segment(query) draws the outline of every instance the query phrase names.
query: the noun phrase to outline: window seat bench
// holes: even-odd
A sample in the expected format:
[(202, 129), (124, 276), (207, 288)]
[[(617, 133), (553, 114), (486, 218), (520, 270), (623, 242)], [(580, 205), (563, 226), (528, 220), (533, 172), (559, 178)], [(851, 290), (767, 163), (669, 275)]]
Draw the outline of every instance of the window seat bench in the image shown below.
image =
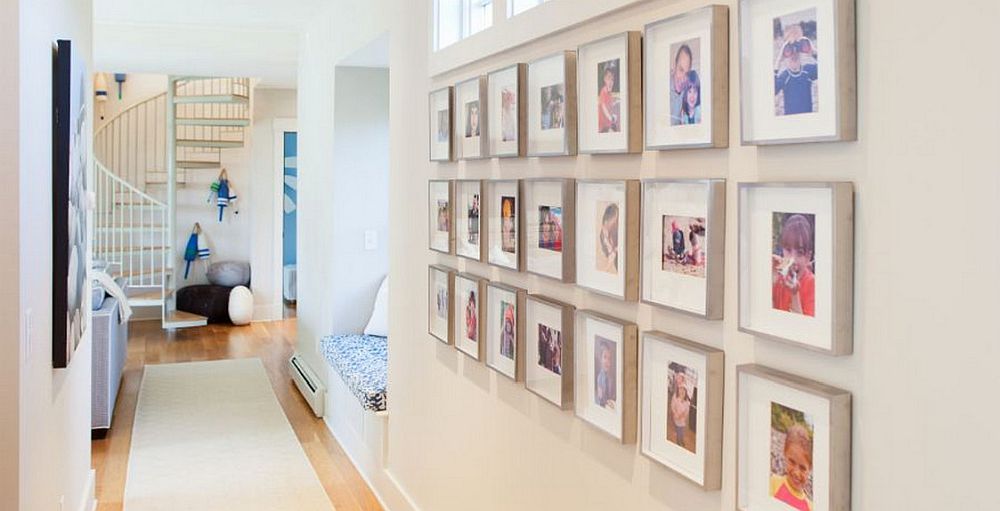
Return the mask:
[(339, 374), (347, 388), (358, 400), (363, 409), (375, 413), (385, 413), (387, 406), (387, 397), (386, 393), (388, 353), (387, 338), (383, 337), (357, 334), (326, 336), (321, 341), (322, 353), (330, 367)]

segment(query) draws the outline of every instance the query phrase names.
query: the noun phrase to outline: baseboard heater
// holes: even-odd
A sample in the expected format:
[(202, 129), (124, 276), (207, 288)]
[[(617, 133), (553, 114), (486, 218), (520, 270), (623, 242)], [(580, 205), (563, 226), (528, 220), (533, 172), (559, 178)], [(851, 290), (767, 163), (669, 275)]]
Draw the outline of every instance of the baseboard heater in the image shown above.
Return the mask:
[(290, 371), (293, 381), (298, 389), (317, 417), (323, 417), (326, 390), (320, 379), (313, 372), (308, 365), (298, 354), (294, 354), (289, 360)]

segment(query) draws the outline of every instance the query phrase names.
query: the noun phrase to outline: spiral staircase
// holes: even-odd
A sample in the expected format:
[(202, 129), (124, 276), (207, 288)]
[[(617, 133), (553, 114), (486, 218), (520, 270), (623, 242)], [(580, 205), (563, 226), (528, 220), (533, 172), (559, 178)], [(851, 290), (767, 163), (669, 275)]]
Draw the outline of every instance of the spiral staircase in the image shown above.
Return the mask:
[(129, 291), (129, 304), (134, 307), (160, 307), (163, 328), (183, 328), (205, 325), (206, 317), (176, 310), (177, 270), (185, 247), (178, 246), (177, 213), (177, 188), (185, 186), (195, 172), (220, 172), (223, 150), (243, 147), (247, 128), (251, 123), (250, 108), (251, 82), (246, 78), (169, 77), (165, 92), (124, 109), (97, 130), (94, 137), (95, 204), (93, 243), (94, 259), (109, 262), (115, 276), (126, 279)]

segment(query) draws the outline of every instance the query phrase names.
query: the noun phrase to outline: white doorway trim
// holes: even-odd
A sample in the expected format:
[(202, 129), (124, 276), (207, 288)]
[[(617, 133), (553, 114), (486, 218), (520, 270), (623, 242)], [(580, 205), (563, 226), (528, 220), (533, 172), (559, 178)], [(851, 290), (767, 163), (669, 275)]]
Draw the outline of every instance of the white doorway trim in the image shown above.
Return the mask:
[(273, 215), (274, 215), (272, 243), (272, 251), (274, 292), (271, 303), (275, 304), (276, 310), (272, 312), (274, 319), (283, 319), (284, 300), (283, 293), (284, 286), (283, 277), (283, 250), (284, 198), (284, 133), (289, 132), (298, 132), (296, 119), (284, 118), (275, 118), (272, 125), (274, 140), (273, 144), (274, 208)]

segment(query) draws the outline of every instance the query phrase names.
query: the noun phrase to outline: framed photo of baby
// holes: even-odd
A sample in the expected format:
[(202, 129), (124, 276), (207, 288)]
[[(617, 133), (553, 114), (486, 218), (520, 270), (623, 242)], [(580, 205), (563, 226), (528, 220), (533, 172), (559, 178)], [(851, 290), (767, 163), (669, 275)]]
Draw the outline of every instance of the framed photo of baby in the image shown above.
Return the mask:
[(578, 96), (581, 100), (579, 110), (579, 148), (581, 153), (636, 153), (642, 150), (642, 120), (641, 33), (636, 31), (617, 34), (582, 45), (577, 51), (578, 59)]
[(574, 308), (570, 305), (539, 295), (529, 295), (526, 300), (524, 310), (524, 344), (525, 386), (530, 391), (563, 410), (573, 404), (574, 360)]
[(547, 56), (527, 64), (527, 89), (528, 93), (527, 106), (528, 148), (526, 153), (530, 156), (556, 156), (575, 155), (577, 151), (577, 53), (573, 51), (566, 51)]
[(853, 185), (848, 182), (827, 183), (740, 183), (739, 188), (739, 256), (740, 264), (739, 297), (740, 329), (745, 332), (834, 355), (851, 354), (853, 342)]
[(451, 161), (453, 157), (452, 136), (452, 107), (454, 99), (454, 91), (451, 86), (433, 91), (429, 95), (429, 160), (434, 161)]
[(480, 76), (457, 83), (454, 88), (457, 108), (458, 123), (456, 137), (457, 158), (461, 160), (466, 159), (477, 159), (487, 157), (487, 113), (487, 76)]
[(526, 80), (527, 70), (526, 64), (517, 64), (487, 74), (488, 103), (489, 107), (488, 118), (495, 120), (488, 125), (488, 155), (492, 157), (517, 157), (526, 155), (527, 132), (526, 127), (527, 109), (525, 103), (527, 96)]
[(445, 344), (452, 344), (454, 340), (454, 330), (453, 311), (451, 303), (454, 292), (454, 281), (455, 269), (440, 265), (431, 265), (429, 269), (428, 294), (428, 332), (434, 337)]
[(854, 0), (740, 0), (740, 37), (743, 50), (741, 63), (742, 111), (742, 134), (745, 144), (763, 144), (856, 140), (855, 41)]
[(526, 294), (524, 290), (494, 282), (487, 284), (487, 310), (486, 319), (488, 327), (486, 334), (485, 359), (486, 365), (514, 381), (522, 381), (524, 374), (524, 330), (525, 326), (522, 315), (525, 307)]
[(773, 510), (810, 511), (850, 510), (850, 496), (851, 396), (849, 392), (803, 378), (757, 365), (737, 366), (738, 390), (737, 438), (738, 452), (737, 508), (743, 511)]
[(576, 386), (575, 407), (577, 416), (603, 432), (623, 443), (633, 443), (636, 436), (637, 354), (638, 331), (636, 325), (591, 311), (577, 311), (575, 332), (578, 340), (575, 357)]
[(482, 360), (485, 351), (482, 336), (483, 321), (485, 308), (484, 301), (484, 296), (486, 292), (487, 280), (467, 273), (458, 273), (455, 278), (453, 306), (455, 347), (460, 351), (476, 360)]
[(722, 458), (722, 412), (724, 357), (723, 351), (660, 332), (643, 332), (640, 350), (640, 450), (647, 457), (682, 475), (707, 490), (721, 488)]
[(629, 301), (638, 300), (639, 231), (640, 182), (636, 180), (621, 181), (577, 181), (578, 210), (577, 231), (577, 280), (580, 285), (595, 291)]

